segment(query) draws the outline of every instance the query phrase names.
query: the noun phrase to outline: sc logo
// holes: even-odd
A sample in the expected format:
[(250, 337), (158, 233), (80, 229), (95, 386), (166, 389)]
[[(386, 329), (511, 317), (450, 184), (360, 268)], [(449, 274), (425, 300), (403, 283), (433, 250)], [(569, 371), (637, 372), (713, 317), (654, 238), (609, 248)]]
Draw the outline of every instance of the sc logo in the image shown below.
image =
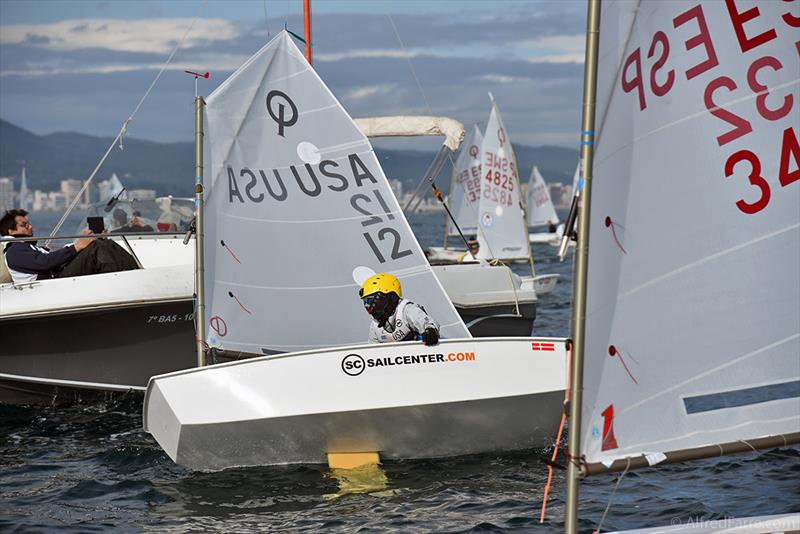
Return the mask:
[(354, 354), (348, 354), (342, 361), (341, 367), (345, 374), (352, 376), (357, 376), (364, 372), (365, 366), (365, 361), (360, 355)]

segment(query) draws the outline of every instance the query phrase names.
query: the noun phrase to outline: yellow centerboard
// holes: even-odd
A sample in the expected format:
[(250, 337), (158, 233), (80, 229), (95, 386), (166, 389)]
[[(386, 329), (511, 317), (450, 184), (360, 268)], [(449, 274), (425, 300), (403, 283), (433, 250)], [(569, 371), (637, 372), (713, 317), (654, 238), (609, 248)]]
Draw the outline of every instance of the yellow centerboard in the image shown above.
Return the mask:
[(352, 453), (327, 453), (328, 466), (333, 469), (353, 469), (361, 466), (373, 464), (380, 464), (380, 456), (378, 452), (356, 452)]

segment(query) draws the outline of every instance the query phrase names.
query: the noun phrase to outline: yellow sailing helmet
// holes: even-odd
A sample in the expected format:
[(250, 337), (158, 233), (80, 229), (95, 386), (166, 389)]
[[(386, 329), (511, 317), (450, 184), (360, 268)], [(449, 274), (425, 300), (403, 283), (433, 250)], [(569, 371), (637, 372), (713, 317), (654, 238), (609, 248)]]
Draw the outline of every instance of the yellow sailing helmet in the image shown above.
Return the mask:
[(376, 293), (388, 294), (393, 292), (397, 294), (398, 297), (402, 297), (402, 291), (400, 281), (394, 276), (387, 273), (380, 273), (369, 277), (363, 284), (359, 292), (359, 296), (363, 298)]

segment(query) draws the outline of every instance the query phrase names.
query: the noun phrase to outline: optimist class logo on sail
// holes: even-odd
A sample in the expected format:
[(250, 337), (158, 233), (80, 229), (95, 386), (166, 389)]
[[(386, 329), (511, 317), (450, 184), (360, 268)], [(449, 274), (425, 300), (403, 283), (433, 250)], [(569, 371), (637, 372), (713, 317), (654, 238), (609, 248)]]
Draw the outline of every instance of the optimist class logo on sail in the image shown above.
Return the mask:
[[(414, 255), (414, 249), (407, 244), (409, 232), (397, 215), (402, 212), (391, 194), (388, 184), (368, 142), (361, 138), (335, 145), (318, 148), (319, 139), (330, 145), (330, 136), (308, 121), (315, 111), (304, 111), (291, 96), (291, 91), (272, 89), (265, 97), (266, 111), (264, 121), (270, 127), (256, 131), (255, 139), (246, 139), (244, 131), (239, 134), (242, 144), (265, 144), (268, 148), (254, 153), (253, 158), (267, 163), (271, 168), (256, 162), (235, 162), (240, 151), (232, 151), (222, 169), (227, 179), (227, 205), (246, 208), (261, 204), (291, 206), (292, 210), (269, 212), (277, 221), (296, 222), (295, 213), (301, 209), (310, 212), (333, 212), (335, 207), (354, 212), (349, 220), (357, 220), (362, 229), (361, 235), (373, 256), (380, 264)], [(333, 224), (347, 224), (341, 213), (332, 213), (329, 219)], [(350, 129), (343, 132), (352, 136)], [(258, 139), (258, 134), (267, 138)]]
[(387, 367), (410, 365), (417, 365), (459, 363), (471, 362), (476, 360), (476, 352), (452, 352), (445, 355), (441, 353), (433, 354), (424, 354), (406, 355), (364, 359), (361, 355), (355, 354), (350, 354), (344, 357), (341, 363), (342, 372), (350, 376), (357, 376), (363, 373), (366, 368)]

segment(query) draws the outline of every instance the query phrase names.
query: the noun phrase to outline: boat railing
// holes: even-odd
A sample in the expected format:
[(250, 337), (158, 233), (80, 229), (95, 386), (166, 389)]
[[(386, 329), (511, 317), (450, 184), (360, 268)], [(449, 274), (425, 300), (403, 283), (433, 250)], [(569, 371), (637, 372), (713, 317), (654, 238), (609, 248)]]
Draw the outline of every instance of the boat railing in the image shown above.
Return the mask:
[(187, 232), (154, 232), (150, 233), (134, 232), (115, 232), (113, 233), (61, 235), (52, 237), (48, 236), (13, 237), (7, 236), (0, 238), (0, 243), (21, 241), (30, 242), (42, 241), (49, 239), (54, 241), (76, 239), (91, 237), (100, 238), (111, 238), (122, 237), (138, 239), (175, 238), (183, 238)]

